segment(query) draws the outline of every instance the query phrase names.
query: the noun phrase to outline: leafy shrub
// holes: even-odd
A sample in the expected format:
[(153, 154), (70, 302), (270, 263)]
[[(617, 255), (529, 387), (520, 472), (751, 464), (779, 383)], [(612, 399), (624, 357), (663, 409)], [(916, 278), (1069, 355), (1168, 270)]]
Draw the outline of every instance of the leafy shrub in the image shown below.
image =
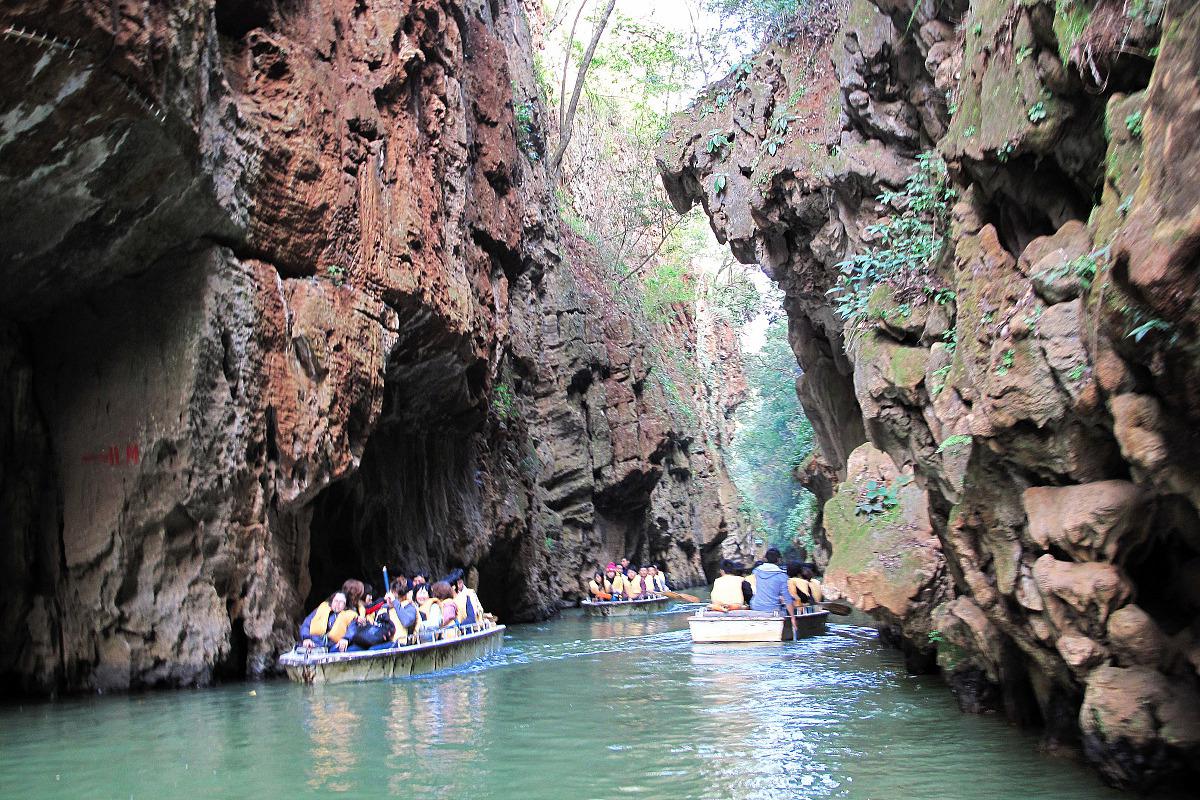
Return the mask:
[(948, 437), (939, 445), (936, 451), (939, 455), (951, 449), (956, 449), (964, 445), (972, 443), (972, 436), (963, 434), (956, 434)]
[(903, 210), (889, 221), (867, 228), (880, 243), (839, 264), (842, 274), (840, 283), (828, 293), (836, 296), (836, 313), (853, 326), (865, 319), (867, 305), (872, 290), (881, 283), (897, 284), (921, 276), (932, 290), (932, 267), (943, 252), (949, 228), (951, 204), (956, 195), (948, 183), (945, 163), (931, 152), (917, 156), (918, 168), (907, 180), (904, 189), (898, 192), (886, 191), (878, 197), (880, 203), (901, 205)]
[(501, 420), (507, 420), (511, 418), (515, 410), (515, 396), (512, 387), (503, 383), (499, 383), (493, 388), (492, 409)]
[(875, 516), (895, 508), (898, 504), (898, 487), (882, 481), (869, 480), (856, 505), (855, 511), (857, 515)]

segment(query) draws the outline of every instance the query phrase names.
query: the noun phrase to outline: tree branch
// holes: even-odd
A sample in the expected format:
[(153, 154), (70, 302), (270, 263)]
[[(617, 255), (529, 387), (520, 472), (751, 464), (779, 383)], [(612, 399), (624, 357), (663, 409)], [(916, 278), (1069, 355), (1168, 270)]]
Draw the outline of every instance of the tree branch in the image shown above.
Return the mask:
[[(572, 133), (572, 127), (586, 75), (602, 35), (614, 8), (616, 0), (610, 0), (595, 25), (590, 42), (585, 52), (575, 79), (571, 100), (560, 119), (559, 142), (549, 164), (551, 172), (556, 177)], [(566, 68), (564, 69), (563, 91), (565, 95)], [(569, 65), (570, 41), (568, 47), (567, 65)], [(560, 105), (560, 113), (564, 112)]]

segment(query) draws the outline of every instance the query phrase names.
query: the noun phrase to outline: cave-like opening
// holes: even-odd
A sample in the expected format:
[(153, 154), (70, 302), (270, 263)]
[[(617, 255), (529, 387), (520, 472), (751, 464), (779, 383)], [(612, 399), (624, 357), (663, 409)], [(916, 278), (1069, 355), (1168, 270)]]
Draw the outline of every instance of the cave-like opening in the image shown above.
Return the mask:
[(471, 554), (484, 550), (489, 537), (479, 511), (483, 507), (474, 436), (461, 431), (445, 430), (414, 433), (394, 423), (377, 429), (366, 445), (359, 469), (346, 479), (332, 484), (316, 496), (311, 505), (309, 572), (312, 586), (306, 603), (310, 607), (337, 589), (347, 577), (359, 577), (379, 588), (382, 583), (381, 566), (387, 566), (391, 575), (425, 573), (435, 580), (456, 567), (471, 568)]
[(1127, 556), (1125, 568), (1136, 589), (1135, 602), (1170, 636), (1177, 634), (1200, 616), (1200, 519), (1193, 506), (1182, 497), (1170, 496), (1159, 501), (1148, 538)]

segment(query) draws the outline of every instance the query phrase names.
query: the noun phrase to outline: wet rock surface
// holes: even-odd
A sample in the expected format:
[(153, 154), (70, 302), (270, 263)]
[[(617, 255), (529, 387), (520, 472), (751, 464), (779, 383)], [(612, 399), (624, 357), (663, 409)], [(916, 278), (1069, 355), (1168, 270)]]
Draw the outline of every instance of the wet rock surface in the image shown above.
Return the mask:
[[(1195, 152), (1196, 71), (1196, 5), (985, 1), (942, 4), (855, 1), (819, 4), (786, 45), (768, 46), (754, 60), (754, 91), (736, 95), (728, 110), (697, 107), (678, 120), (659, 154), (659, 168), (678, 208), (702, 204), (718, 237), (745, 263), (759, 263), (785, 290), (794, 351), (805, 374), (799, 395), (840, 484), (825, 505), (824, 524), (832, 546), (828, 584), (875, 614), (920, 669), (935, 661), (965, 710), (1002, 710), (1021, 723), (1041, 725), (1050, 743), (1081, 743), (1086, 756), (1115, 784), (1142, 788), (1195, 775), (1200, 766), (1196, 648), (1200, 617), (1194, 584), (1200, 559), (1200, 501), (1191, 464), (1196, 426), (1194, 299), (1196, 176), (1184, 174)], [(922, 150), (944, 158), (955, 197), (945, 246), (932, 264), (874, 287), (862, 323), (849, 327), (835, 311), (842, 261), (881, 244), (874, 227), (905, 211), (895, 201)], [(725, 164), (703, 151), (704, 132), (724, 126), (737, 128), (739, 141)], [(892, 506), (866, 513), (870, 480), (892, 493)], [(791, 119), (784, 141), (765, 147), (780, 116)], [(728, 174), (725, 190), (716, 191), (716, 174)]]
[[(660, 561), (678, 583), (696, 582), (721, 554), (750, 547), (718, 446), (720, 402), (651, 352), (653, 338), (593, 274), (588, 249), (560, 227), (544, 173), (516, 147), (512, 86), (533, 86), (529, 24), (521, 4), (421, 0), (415, 3), (63, 2), (32, 0), (0, 11), (5, 70), (0, 86), (1, 296), (0, 538), (8, 551), (0, 605), (13, 642), (0, 657), (0, 675), (13, 693), (187, 685), (270, 672), (309, 603), (350, 576), (375, 577), (381, 565), (440, 574), (458, 565), (478, 576), (483, 602), (507, 620), (542, 619), (580, 594), (581, 576), (596, 563), (623, 556)], [(691, 355), (717, 344), (684, 319)]]

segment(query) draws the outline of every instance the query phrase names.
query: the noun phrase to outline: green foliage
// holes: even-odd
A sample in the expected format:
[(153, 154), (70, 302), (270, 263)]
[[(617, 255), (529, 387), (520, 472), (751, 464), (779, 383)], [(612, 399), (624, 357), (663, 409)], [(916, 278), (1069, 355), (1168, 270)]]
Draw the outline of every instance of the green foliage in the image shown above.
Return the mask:
[(1002, 377), (1008, 374), (1015, 363), (1015, 350), (1009, 347), (1002, 355), (994, 371), (995, 374)]
[(1091, 12), (1086, 0), (1056, 0), (1053, 27), (1058, 43), (1059, 56), (1063, 64), (1067, 64), (1070, 58), (1070, 54), (1076, 43), (1080, 39), (1090, 20)]
[(865, 515), (869, 517), (879, 515), (894, 508), (898, 505), (898, 486), (884, 481), (869, 480), (866, 485), (855, 506), (855, 515)]
[(1086, 367), (1082, 363), (1072, 368), (1068, 374), (1069, 381), (1077, 382), (1083, 378), (1086, 373)]
[(936, 449), (936, 453), (940, 454), (952, 449), (956, 449), (965, 445), (971, 444), (973, 438), (969, 435), (959, 434), (948, 436)]
[(724, 192), (727, 186), (728, 178), (728, 173), (714, 173), (713, 188), (714, 193), (719, 195)]
[(930, 631), (927, 635), (928, 640), (931, 645), (937, 646), (945, 641), (943, 634), (938, 630), (935, 629)]
[(1009, 159), (1015, 150), (1015, 144), (1009, 141), (1002, 144), (997, 150), (996, 154), (997, 160), (1001, 163), (1006, 163)]
[(346, 274), (345, 269), (338, 265), (329, 265), (326, 269), (326, 273), (328, 277), (336, 286), (340, 286), (345, 282)]
[(539, 143), (534, 131), (534, 118), (535, 108), (532, 101), (526, 101), (514, 104), (514, 117), (517, 129), (517, 143), (518, 147), (530, 161), (537, 161), (541, 159), (542, 155), (539, 148)]
[(1130, 134), (1136, 138), (1141, 138), (1143, 131), (1143, 113), (1140, 109), (1126, 116), (1125, 120), (1125, 124)]
[(672, 306), (679, 304), (689, 304), (695, 301), (695, 280), (688, 270), (686, 262), (675, 260), (664, 260), (648, 273), (642, 284), (643, 309), (650, 320), (657, 322), (665, 322), (672, 317)]
[(932, 376), (936, 381), (932, 386), (930, 392), (932, 396), (936, 397), (944, 390), (946, 381), (952, 367), (948, 365), (933, 371)]
[[(730, 472), (740, 491), (761, 513), (764, 536), (783, 551), (796, 542), (797, 532), (812, 522), (817, 511), (814, 497), (796, 484), (791, 473), (810, 457), (815, 447), (815, 433), (796, 396), (795, 382), (800, 373), (788, 340), (786, 320), (778, 316), (768, 324), (763, 345), (758, 352), (746, 354), (745, 369), (750, 398), (738, 408), (735, 419), (736, 427), (730, 449)], [(812, 553), (811, 542), (806, 551)]]
[(1131, 338), (1136, 342), (1141, 342), (1145, 337), (1154, 332), (1165, 333), (1169, 333), (1173, 331), (1173, 327), (1169, 322), (1156, 318), (1149, 318), (1134, 327), (1127, 332), (1126, 337)]
[(943, 252), (949, 228), (950, 210), (955, 193), (948, 183), (945, 163), (928, 151), (917, 156), (918, 168), (907, 180), (903, 190), (898, 192), (886, 191), (878, 198), (884, 205), (899, 205), (903, 210), (887, 222), (869, 227), (868, 232), (875, 236), (879, 244), (839, 264), (842, 274), (840, 284), (828, 292), (836, 297), (836, 312), (854, 326), (865, 318), (869, 298), (876, 285), (910, 280), (914, 274), (932, 279), (932, 267)]
[(1045, 119), (1048, 114), (1044, 102), (1039, 100), (1027, 112), (1028, 119), (1035, 124)]
[(512, 418), (515, 410), (515, 397), (512, 387), (504, 383), (499, 383), (493, 387), (492, 408), (499, 419), (506, 420)]
[(1032, 46), (1026, 45), (1018, 49), (1015, 56), (1015, 63), (1019, 65), (1032, 56), (1034, 52), (1034, 48)]
[(731, 142), (724, 131), (714, 130), (709, 132), (706, 144), (705, 151), (719, 160), (723, 160), (728, 157)]
[(739, 327), (749, 322), (758, 315), (762, 301), (761, 293), (744, 270), (733, 270), (728, 280), (720, 282), (713, 286), (709, 292), (708, 299), (734, 327)]
[(1070, 275), (1075, 275), (1084, 291), (1089, 290), (1097, 275), (1100, 263), (1108, 254), (1108, 247), (1104, 247), (1097, 250), (1066, 261), (1055, 267), (1044, 270), (1036, 276), (1048, 282), (1054, 282)]
[(802, 6), (801, 0), (708, 0), (706, 4), (709, 11), (721, 19), (723, 23), (731, 23), (731, 33), (744, 39), (744, 46), (754, 47), (768, 40), (781, 37), (795, 20), (798, 12)]

